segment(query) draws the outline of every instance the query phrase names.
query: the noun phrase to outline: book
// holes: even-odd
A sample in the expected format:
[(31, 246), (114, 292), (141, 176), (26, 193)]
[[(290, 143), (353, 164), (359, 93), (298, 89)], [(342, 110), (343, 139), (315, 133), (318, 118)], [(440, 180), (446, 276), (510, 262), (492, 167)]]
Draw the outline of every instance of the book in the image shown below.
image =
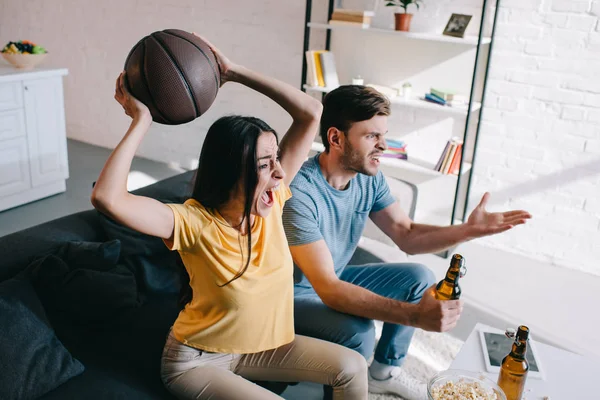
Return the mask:
[(388, 158), (392, 158), (408, 160), (408, 155), (405, 153), (398, 153), (390, 152), (386, 150), (382, 153), (381, 157)]
[(457, 146), (456, 151), (448, 171), (449, 174), (458, 175), (462, 154), (462, 148), (463, 144), (459, 142)]
[(370, 27), (370, 23), (351, 22), (345, 21), (333, 20), (329, 20), (329, 24), (334, 25), (339, 25), (352, 26), (361, 28), (365, 29)]
[(406, 148), (403, 148), (389, 147), (389, 145), (387, 150), (391, 152), (404, 152), (404, 153), (406, 152)]
[(431, 94), (436, 96), (446, 101), (455, 101), (460, 102), (458, 101), (466, 102), (468, 101), (466, 96), (459, 94), (455, 91), (454, 90), (435, 88), (431, 88), (430, 91)]
[(450, 146), (450, 141), (448, 141), (445, 146), (435, 167), (434, 170), (439, 171), (440, 171), (442, 164), (445, 158)]
[(356, 16), (372, 17), (376, 14), (375, 13), (374, 11), (364, 10), (352, 9), (336, 8), (333, 10), (333, 14), (345, 15)]
[(424, 100), (441, 105), (443, 105), (442, 106), (446, 104), (445, 100), (441, 99), (440, 98), (429, 93), (426, 93), (424, 99)]
[(324, 83), (325, 87), (333, 89), (338, 87), (340, 83), (338, 78), (334, 55), (328, 51), (320, 53), (320, 58), (321, 64)]
[(450, 148), (450, 151), (448, 152), (448, 156), (444, 161), (444, 163), (440, 172), (444, 174), (448, 174), (449, 169), (455, 154), (458, 144), (456, 141), (452, 141)]
[(316, 68), (314, 60), (314, 56), (312, 51), (306, 51), (305, 55), (306, 57), (307, 67), (306, 84), (313, 87), (318, 86), (318, 82), (316, 72)]
[(342, 21), (354, 22), (365, 23), (370, 24), (372, 18), (370, 16), (349, 14), (343, 13), (338, 13), (334, 12), (331, 17), (331, 20)]
[(323, 76), (323, 72), (320, 58), (320, 54), (324, 52), (323, 50), (318, 50), (320, 51), (313, 51), (317, 81), (319, 87), (325, 87), (325, 82)]
[(446, 102), (446, 100), (432, 93), (429, 94), (429, 95), (434, 98), (438, 100), (440, 100), (438, 101), (445, 104)]
[(393, 147), (402, 148), (406, 147), (406, 145), (404, 141), (388, 138), (387, 137), (386, 142), (389, 148)]

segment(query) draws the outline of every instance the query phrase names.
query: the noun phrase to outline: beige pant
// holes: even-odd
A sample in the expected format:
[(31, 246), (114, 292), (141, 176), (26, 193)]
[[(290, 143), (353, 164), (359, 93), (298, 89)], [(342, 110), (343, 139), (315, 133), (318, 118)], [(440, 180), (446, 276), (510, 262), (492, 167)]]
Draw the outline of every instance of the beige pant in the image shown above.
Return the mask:
[(366, 400), (368, 395), (367, 372), (367, 365), (364, 358), (358, 353), (339, 345), (317, 339), (296, 335), (294, 342), (275, 349), (253, 354), (242, 355), (204, 352), (182, 344), (170, 333), (163, 351), (161, 367), (162, 380), (168, 390), (180, 399), (244, 400), (257, 399), (281, 399), (277, 395), (249, 381), (268, 381), (291, 382), (308, 381), (332, 386), (334, 399)]

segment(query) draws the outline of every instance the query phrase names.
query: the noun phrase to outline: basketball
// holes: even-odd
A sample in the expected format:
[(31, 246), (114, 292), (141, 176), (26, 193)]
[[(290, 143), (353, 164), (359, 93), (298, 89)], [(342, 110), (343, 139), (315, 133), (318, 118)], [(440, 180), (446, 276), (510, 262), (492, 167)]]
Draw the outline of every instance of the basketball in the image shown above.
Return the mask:
[(143, 38), (132, 48), (125, 62), (126, 84), (131, 94), (148, 107), (155, 122), (168, 125), (176, 125), (190, 122), (207, 111), (214, 101), (220, 86), (220, 77), (219, 66), (213, 53), (205, 42), (198, 37), (185, 31), (173, 29), (155, 32)]

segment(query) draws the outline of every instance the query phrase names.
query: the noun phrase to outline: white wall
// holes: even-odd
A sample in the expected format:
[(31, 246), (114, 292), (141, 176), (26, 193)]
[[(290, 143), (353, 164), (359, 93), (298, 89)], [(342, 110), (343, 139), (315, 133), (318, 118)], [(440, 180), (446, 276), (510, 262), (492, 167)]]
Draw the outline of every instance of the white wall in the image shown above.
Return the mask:
[[(525, 227), (483, 240), (487, 245), (523, 254), (561, 266), (600, 275), (600, 133), (600, 35), (598, 22), (600, 0), (503, 0), (495, 44), (472, 193), (474, 204), (485, 190), (492, 190), (493, 209), (523, 207), (533, 213), (534, 219)], [(250, 2), (227, 0), (113, 0), (100, 2), (67, 0), (33, 1), (6, 0), (0, 3), (0, 43), (23, 38), (38, 42), (50, 50), (48, 65), (67, 67), (70, 73), (65, 82), (68, 137), (111, 148), (118, 142), (127, 126), (127, 119), (113, 99), (114, 81), (131, 46), (142, 36), (156, 30), (174, 27), (202, 32), (235, 61), (295, 85), (299, 85), (302, 55), (304, 2), (296, 0), (263, 0)], [(190, 124), (177, 127), (154, 126), (140, 148), (139, 155), (188, 167), (197, 159), (205, 131), (215, 119), (226, 113), (245, 113), (262, 117), (282, 133), (290, 119), (272, 102), (236, 85), (225, 85), (208, 114)], [(473, 14), (477, 20), (481, 0), (430, 0), (414, 16), (413, 29), (441, 31), (452, 11)], [(385, 9), (376, 16), (376, 24), (391, 26), (391, 10)], [(477, 33), (477, 22), (471, 22), (468, 33)], [(416, 120), (421, 127), (425, 123), (419, 115)], [(323, 10), (324, 0), (314, 1)]]
[[(105, 147), (114, 148), (128, 127), (128, 119), (113, 98), (115, 82), (130, 49), (141, 37), (157, 30), (173, 28), (199, 32), (204, 35), (234, 61), (297, 86), (300, 80), (302, 57), (304, 4), (300, 1), (286, 0), (237, 1), (233, 0), (55, 0), (51, 1), (17, 0), (2, 0), (0, 4), (0, 41), (2, 45), (10, 40), (28, 39), (46, 47), (50, 53), (44, 65), (66, 67), (71, 74), (64, 80), (68, 137)], [(248, 114), (263, 118), (279, 132), (284, 133), (291, 120), (274, 102), (238, 84), (228, 84), (223, 87), (211, 109), (203, 117), (183, 126), (171, 127), (155, 124), (141, 145), (138, 155), (157, 160), (177, 163), (189, 169), (197, 160), (205, 133), (212, 122), (222, 115), (232, 113)]]
[(475, 191), (479, 194), (486, 190), (491, 190), (499, 208), (526, 208), (535, 216), (527, 226), (506, 234), (486, 239), (485, 244), (524, 254), (569, 268), (600, 275), (600, 126), (600, 26), (597, 19), (600, 14), (600, 1), (552, 0), (503, 0), (493, 55), (480, 148), (477, 160)]

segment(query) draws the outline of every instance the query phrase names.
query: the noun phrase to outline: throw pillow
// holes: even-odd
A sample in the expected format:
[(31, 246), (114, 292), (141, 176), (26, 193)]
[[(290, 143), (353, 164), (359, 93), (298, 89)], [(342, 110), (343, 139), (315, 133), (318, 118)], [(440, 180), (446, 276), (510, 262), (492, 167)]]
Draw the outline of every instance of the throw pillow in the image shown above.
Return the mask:
[(52, 320), (80, 324), (105, 323), (118, 316), (124, 311), (138, 306), (136, 281), (133, 273), (124, 266), (117, 264), (121, 244), (116, 240), (106, 243), (72, 242), (67, 244), (55, 255), (50, 255), (37, 260), (28, 268), (34, 286)]
[(104, 215), (99, 213), (100, 220), (108, 239), (118, 239), (121, 243), (121, 251), (120, 262), (128, 267), (136, 276), (143, 290), (152, 292), (171, 293), (179, 293), (182, 280), (182, 269), (177, 261), (179, 255), (175, 252), (169, 250), (160, 238), (140, 233), (121, 224)]
[(84, 366), (69, 353), (56, 336), (48, 321), (43, 308), (32, 286), (28, 281), (19, 279), (12, 279), (0, 283), (0, 314), (2, 318), (2, 328), (0, 334), (0, 399), (7, 400), (34, 399), (54, 389), (70, 379), (84, 372)]

